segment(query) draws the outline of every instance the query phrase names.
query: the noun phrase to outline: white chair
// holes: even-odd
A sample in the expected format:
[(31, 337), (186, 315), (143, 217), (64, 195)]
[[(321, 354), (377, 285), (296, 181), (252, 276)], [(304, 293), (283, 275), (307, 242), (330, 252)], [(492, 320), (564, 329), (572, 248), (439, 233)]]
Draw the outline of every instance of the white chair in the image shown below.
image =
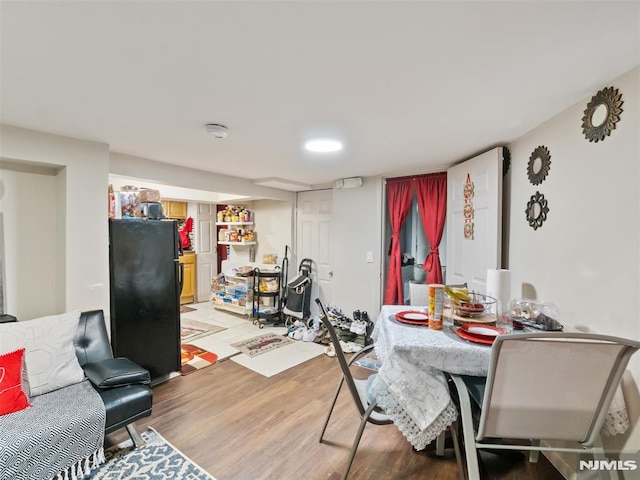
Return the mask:
[[(450, 375), (458, 392), (468, 475), (472, 479), (480, 479), (477, 449), (531, 450), (530, 461), (536, 462), (538, 451), (567, 451), (592, 454), (598, 459), (605, 460), (599, 433), (611, 402), (631, 355), (640, 348), (640, 342), (621, 338), (594, 334), (545, 332), (507, 335), (497, 337), (492, 348), (490, 367), (486, 378)], [(558, 440), (576, 443), (575, 447), (558, 448), (541, 446), (540, 440)], [(472, 418), (472, 399), (481, 409), (477, 431)], [(531, 445), (515, 445), (504, 440), (531, 441)]]
[(427, 306), (429, 303), (429, 288), (427, 284), (421, 283), (415, 283), (411, 282), (409, 285), (410, 289), (410, 306)]

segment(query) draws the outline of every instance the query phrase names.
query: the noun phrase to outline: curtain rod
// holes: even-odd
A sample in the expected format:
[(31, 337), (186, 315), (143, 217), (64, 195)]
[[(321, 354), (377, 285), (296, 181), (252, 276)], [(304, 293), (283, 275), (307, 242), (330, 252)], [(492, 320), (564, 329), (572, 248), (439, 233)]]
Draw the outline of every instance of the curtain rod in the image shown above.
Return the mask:
[(417, 179), (422, 178), (446, 175), (447, 171), (442, 171), (444, 172), (437, 172), (424, 174), (395, 177), (391, 177), (385, 178), (385, 183), (388, 181), (397, 181)]

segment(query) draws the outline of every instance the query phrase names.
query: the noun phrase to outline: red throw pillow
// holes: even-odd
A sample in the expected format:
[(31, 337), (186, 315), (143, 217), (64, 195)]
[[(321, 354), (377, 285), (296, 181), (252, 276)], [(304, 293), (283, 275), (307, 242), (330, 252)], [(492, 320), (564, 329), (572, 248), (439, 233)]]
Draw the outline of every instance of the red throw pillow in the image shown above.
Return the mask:
[(6, 354), (0, 355), (0, 415), (16, 412), (31, 406), (22, 388), (22, 366), (25, 349), (23, 348)]

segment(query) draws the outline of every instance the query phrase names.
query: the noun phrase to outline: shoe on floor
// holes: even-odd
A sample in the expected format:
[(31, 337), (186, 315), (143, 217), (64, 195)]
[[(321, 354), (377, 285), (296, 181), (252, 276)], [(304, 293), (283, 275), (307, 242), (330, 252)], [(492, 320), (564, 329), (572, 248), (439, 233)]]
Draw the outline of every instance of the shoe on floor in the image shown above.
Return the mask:
[(335, 357), (336, 355), (333, 345), (330, 345), (326, 347), (324, 351), (325, 355), (329, 356), (330, 357)]
[(300, 327), (296, 329), (293, 334), (293, 339), (298, 340), (302, 340), (304, 336), (307, 331), (307, 328), (305, 327)]
[(348, 342), (340, 341), (340, 344), (342, 349), (344, 353), (355, 353), (361, 350), (364, 347), (353, 342)]
[(317, 333), (313, 328), (310, 328), (306, 329), (303, 335), (302, 340), (306, 342), (314, 342), (316, 338), (316, 333)]
[(354, 333), (358, 335), (363, 335), (364, 333), (365, 335), (367, 323), (361, 320), (354, 320), (351, 325), (350, 328), (350, 332)]

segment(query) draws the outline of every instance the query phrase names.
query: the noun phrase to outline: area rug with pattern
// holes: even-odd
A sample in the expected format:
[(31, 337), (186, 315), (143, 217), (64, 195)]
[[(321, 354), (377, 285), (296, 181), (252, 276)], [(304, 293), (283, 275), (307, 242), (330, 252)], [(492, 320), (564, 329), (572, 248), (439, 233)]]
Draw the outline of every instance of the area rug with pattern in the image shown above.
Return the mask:
[(94, 480), (135, 480), (178, 479), (201, 480), (217, 480), (187, 457), (153, 429), (149, 429), (141, 434), (146, 443), (142, 446), (134, 449), (131, 440), (105, 450), (105, 456), (106, 462), (88, 475), (82, 478)]
[(226, 329), (225, 327), (205, 323), (183, 318), (181, 319), (180, 334), (182, 343), (186, 342), (222, 331)]
[(183, 343), (181, 346), (181, 369), (180, 373), (183, 375), (187, 375), (205, 367), (215, 364), (218, 360), (218, 355), (212, 352), (210, 352), (196, 345)]
[(271, 333), (262, 335), (235, 343), (231, 344), (232, 347), (236, 348), (246, 355), (253, 358), (257, 356), (279, 348), (291, 343), (295, 342), (286, 336)]

